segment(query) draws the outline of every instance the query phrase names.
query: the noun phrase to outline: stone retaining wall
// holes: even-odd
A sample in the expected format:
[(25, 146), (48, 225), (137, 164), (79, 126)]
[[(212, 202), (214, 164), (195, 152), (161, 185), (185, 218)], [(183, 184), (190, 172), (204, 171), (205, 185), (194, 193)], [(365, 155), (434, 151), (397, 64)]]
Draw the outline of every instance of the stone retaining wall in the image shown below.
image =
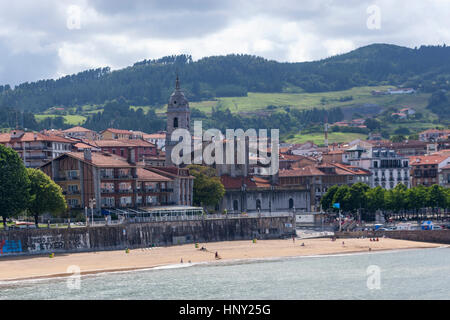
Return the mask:
[(0, 231), (0, 257), (4, 256), (30, 254), (39, 254), (55, 252), (74, 252), (112, 250), (128, 248), (140, 248), (154, 246), (163, 246), (197, 242), (207, 242), (233, 240), (243, 240), (256, 238), (261, 239), (273, 239), (290, 236), (294, 233), (292, 226), (292, 217), (267, 217), (257, 218), (247, 217), (249, 218), (161, 222), (139, 223), (97, 227), (62, 229), (33, 229)]

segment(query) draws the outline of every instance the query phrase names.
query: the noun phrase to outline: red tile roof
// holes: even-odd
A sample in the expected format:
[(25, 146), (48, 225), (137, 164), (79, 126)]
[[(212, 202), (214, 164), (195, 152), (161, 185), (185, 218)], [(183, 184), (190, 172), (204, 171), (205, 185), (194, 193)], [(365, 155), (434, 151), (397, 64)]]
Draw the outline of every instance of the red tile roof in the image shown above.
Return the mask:
[(91, 144), (100, 148), (103, 147), (155, 147), (155, 144), (152, 143), (144, 140), (138, 139), (110, 139), (108, 140), (85, 140), (84, 142)]
[(80, 126), (76, 126), (65, 130), (63, 130), (64, 133), (77, 132), (94, 132), (91, 130), (87, 129)]
[(84, 152), (71, 152), (62, 156), (67, 156), (75, 158), (84, 162), (93, 164), (94, 166), (101, 167), (105, 167), (109, 168), (114, 167), (119, 168), (123, 167), (125, 168), (134, 167), (135, 165), (128, 163), (126, 159), (119, 156), (107, 153), (97, 152), (92, 152), (91, 154), (92, 160), (90, 161), (85, 159)]
[(262, 178), (253, 176), (241, 177), (232, 177), (228, 175), (221, 175), (220, 179), (226, 190), (227, 189), (239, 189), (245, 184), (247, 189), (264, 188), (269, 188), (271, 187), (271, 183), (267, 180)]
[(158, 174), (149, 170), (142, 168), (137, 168), (137, 173), (139, 182), (140, 181), (158, 181), (156, 182), (165, 181), (171, 181), (173, 180), (169, 178)]
[(410, 165), (413, 166), (431, 164), (438, 164), (444, 161), (450, 157), (450, 156), (434, 155), (428, 155), (424, 156), (413, 156), (409, 157), (410, 161)]
[(67, 143), (72, 143), (72, 141), (63, 137), (55, 135), (46, 135), (36, 132), (25, 132), (21, 137), (17, 138), (11, 138), (11, 133), (4, 133), (0, 134), (0, 143), (17, 142), (23, 142), (44, 141), (56, 142)]
[(130, 135), (134, 133), (129, 130), (125, 130), (112, 128), (108, 128), (108, 129), (101, 131), (101, 133), (108, 132), (119, 134), (126, 134)]

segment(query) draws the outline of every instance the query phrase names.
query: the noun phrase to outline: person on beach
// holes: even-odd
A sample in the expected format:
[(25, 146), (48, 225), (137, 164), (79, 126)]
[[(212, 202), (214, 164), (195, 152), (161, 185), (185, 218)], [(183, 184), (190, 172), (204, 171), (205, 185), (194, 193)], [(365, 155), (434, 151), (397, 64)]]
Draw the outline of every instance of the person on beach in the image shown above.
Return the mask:
[(303, 247), (306, 245), (303, 243), (300, 245)]
[(295, 236), (292, 236), (293, 243), (295, 243)]
[(343, 247), (345, 244), (343, 240), (342, 245)]
[(220, 256), (219, 257), (217, 250), (215, 254), (215, 259), (218, 259), (216, 260), (221, 259)]
[(183, 259), (181, 257), (180, 263), (183, 264)]

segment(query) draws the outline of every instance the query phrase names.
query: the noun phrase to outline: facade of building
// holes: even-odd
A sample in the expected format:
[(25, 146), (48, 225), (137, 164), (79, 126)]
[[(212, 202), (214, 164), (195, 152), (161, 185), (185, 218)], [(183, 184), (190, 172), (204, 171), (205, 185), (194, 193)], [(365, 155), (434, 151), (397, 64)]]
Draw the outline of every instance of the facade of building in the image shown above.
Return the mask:
[(0, 143), (15, 150), (23, 160), (26, 167), (37, 168), (49, 161), (59, 156), (72, 150), (73, 141), (56, 135), (46, 135), (35, 132), (25, 132), (21, 130), (14, 130), (9, 133), (4, 133), (0, 134)]
[(410, 174), (409, 157), (398, 155), (394, 150), (382, 147), (374, 147), (366, 149), (359, 146), (360, 145), (356, 145), (346, 150), (349, 155), (348, 162), (354, 167), (371, 171), (371, 176), (369, 186), (374, 187), (380, 186), (385, 189), (393, 189), (397, 185), (401, 183), (410, 188)]
[(426, 142), (432, 141), (436, 141), (443, 138), (446, 139), (448, 138), (450, 134), (450, 130), (446, 129), (447, 130), (429, 129), (419, 133), (419, 140), (422, 141), (428, 141)]
[(443, 166), (438, 173), (439, 175), (439, 185), (448, 188), (450, 188), (450, 165), (445, 165), (447, 166)]
[(105, 152), (118, 155), (128, 159), (130, 150), (132, 150), (135, 154), (134, 156), (137, 161), (144, 161), (146, 157), (155, 157), (157, 154), (157, 150), (156, 146), (152, 143), (144, 140), (136, 139), (128, 139), (124, 140), (118, 139), (111, 140), (96, 140), (92, 141), (85, 140), (85, 142), (99, 149), (103, 152)]
[(450, 155), (428, 155), (426, 156), (416, 156), (410, 157), (410, 163), (412, 168), (411, 173), (411, 186), (414, 187), (419, 185), (428, 186), (426, 187), (436, 184), (440, 184), (440, 178), (439, 174), (442, 168), (447, 167), (450, 163)]
[[(83, 209), (89, 206), (89, 200), (95, 199), (95, 211), (99, 212), (101, 208), (129, 208), (148, 207), (166, 205), (192, 205), (189, 201), (192, 197), (193, 178), (188, 173), (179, 178), (177, 172), (170, 174), (165, 174), (158, 170), (138, 166), (133, 158), (133, 151), (128, 159), (112, 154), (99, 152), (92, 152), (88, 148), (83, 152), (71, 152), (52, 160), (40, 168), (62, 187), (68, 204), (72, 209)], [(183, 198), (180, 197), (180, 184), (178, 180), (188, 181), (190, 182), (182, 186)]]
[(232, 177), (228, 175), (222, 175), (220, 179), (225, 188), (226, 192), (218, 209), (223, 212), (225, 209), (229, 213), (273, 212), (304, 211), (310, 211), (310, 192), (305, 185), (285, 185), (275, 184), (264, 178), (253, 176), (242, 176)]
[(161, 133), (147, 134), (143, 135), (143, 139), (156, 145), (159, 150), (165, 150), (166, 134), (165, 132), (159, 132)]
[(99, 134), (96, 132), (92, 130), (87, 129), (80, 126), (76, 126), (71, 128), (61, 131), (66, 137), (83, 140), (85, 139), (92, 140), (96, 140), (99, 138)]
[(106, 129), (100, 132), (100, 136), (102, 140), (125, 139), (142, 139), (144, 134), (143, 132), (137, 131), (126, 130), (111, 128)]
[(310, 191), (310, 202), (312, 210), (314, 211), (320, 208), (320, 201), (323, 195), (334, 185), (346, 185), (350, 186), (359, 182), (364, 183), (369, 185), (371, 175), (370, 171), (348, 165), (336, 163), (323, 163), (287, 170), (280, 170), (278, 180), (280, 186), (303, 186)]

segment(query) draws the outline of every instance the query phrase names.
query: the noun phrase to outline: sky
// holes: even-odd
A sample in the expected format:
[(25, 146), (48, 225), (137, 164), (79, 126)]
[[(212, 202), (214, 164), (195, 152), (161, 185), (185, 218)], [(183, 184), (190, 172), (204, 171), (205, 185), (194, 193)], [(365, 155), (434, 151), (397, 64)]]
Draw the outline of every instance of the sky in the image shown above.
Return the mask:
[(450, 0), (344, 0), (340, 1), (326, 0), (305, 1), (301, 0), (219, 0), (128, 0), (0, 0), (0, 84), (16, 85), (20, 83), (59, 77), (88, 69), (109, 66), (114, 70), (128, 66), (138, 61), (178, 54), (190, 54), (195, 61), (206, 56), (245, 53), (279, 61), (296, 62), (311, 61), (350, 51), (359, 47), (375, 43), (387, 43), (410, 47), (425, 45), (450, 44)]

